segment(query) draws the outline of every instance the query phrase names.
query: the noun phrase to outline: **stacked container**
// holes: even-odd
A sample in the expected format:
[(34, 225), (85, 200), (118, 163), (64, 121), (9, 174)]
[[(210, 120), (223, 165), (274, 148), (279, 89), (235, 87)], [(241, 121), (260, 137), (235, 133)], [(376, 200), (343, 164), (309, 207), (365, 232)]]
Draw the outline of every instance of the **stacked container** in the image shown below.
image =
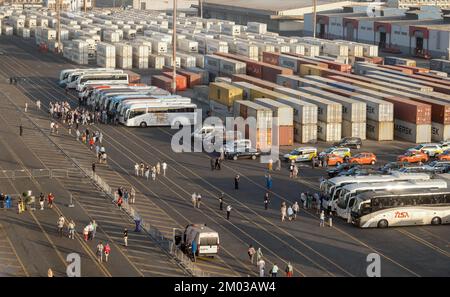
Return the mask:
[(165, 63), (164, 56), (153, 54), (149, 54), (148, 58), (149, 64), (148, 63), (149, 68), (158, 69), (162, 69), (165, 65)]
[(115, 49), (114, 45), (102, 42), (97, 44), (97, 65), (101, 67), (108, 68), (115, 68), (116, 66), (116, 56)]
[(384, 63), (387, 65), (400, 65), (411, 66), (415, 67), (416, 65), (416, 61), (414, 60), (402, 58), (390, 56), (384, 58)]
[(132, 45), (132, 51), (133, 51), (132, 55), (133, 67), (140, 69), (147, 69), (149, 64), (149, 46), (140, 44), (134, 43)]
[(228, 110), (231, 111), (235, 101), (243, 99), (243, 90), (235, 86), (222, 82), (214, 82), (209, 85), (209, 93), (208, 97), (209, 99), (227, 107)]
[(124, 69), (131, 69), (132, 67), (133, 49), (131, 45), (122, 43), (117, 43), (119, 44), (115, 44), (116, 52), (116, 67)]
[(198, 51), (198, 42), (187, 39), (180, 39), (177, 41), (177, 45), (180, 50), (185, 52), (192, 53), (197, 53)]
[(120, 40), (120, 34), (118, 32), (110, 30), (108, 30), (103, 32), (103, 41), (114, 43), (115, 42), (119, 42)]

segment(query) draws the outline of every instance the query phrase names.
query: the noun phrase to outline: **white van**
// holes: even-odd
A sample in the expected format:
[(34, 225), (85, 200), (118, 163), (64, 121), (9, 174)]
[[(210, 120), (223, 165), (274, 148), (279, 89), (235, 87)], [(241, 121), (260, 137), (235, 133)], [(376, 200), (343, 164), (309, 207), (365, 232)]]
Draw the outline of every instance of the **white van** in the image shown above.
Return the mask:
[(212, 126), (205, 125), (196, 130), (192, 133), (192, 137), (196, 138), (203, 139), (207, 137), (216, 132), (221, 132), (222, 134), (225, 130), (226, 129), (222, 126), (216, 126), (210, 125)]
[(195, 241), (197, 245), (197, 249), (196, 256), (210, 256), (214, 257), (217, 253), (218, 254), (220, 242), (218, 233), (204, 224), (190, 224), (186, 226), (183, 236), (182, 243), (187, 246), (192, 246), (192, 243)]

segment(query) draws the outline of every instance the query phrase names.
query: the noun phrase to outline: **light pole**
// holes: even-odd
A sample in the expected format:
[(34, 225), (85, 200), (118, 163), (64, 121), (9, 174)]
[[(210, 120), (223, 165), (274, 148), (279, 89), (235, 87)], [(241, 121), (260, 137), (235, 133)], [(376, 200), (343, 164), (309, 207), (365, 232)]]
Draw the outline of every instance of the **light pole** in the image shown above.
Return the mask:
[(200, 13), (200, 17), (202, 20), (203, 16), (203, 1), (201, 0), (199, 0)]
[(61, 52), (60, 48), (61, 38), (61, 34), (60, 25), (61, 21), (60, 17), (61, 3), (62, 0), (57, 0), (55, 1), (57, 12), (57, 52), (59, 53)]
[(313, 0), (313, 37), (316, 38), (316, 29), (317, 25), (316, 20), (316, 0)]
[(173, 38), (172, 42), (173, 46), (173, 56), (172, 54), (173, 62), (173, 79), (172, 86), (173, 94), (177, 93), (176, 92), (176, 46), (177, 41), (176, 36), (176, 18), (177, 4), (177, 0), (173, 0)]

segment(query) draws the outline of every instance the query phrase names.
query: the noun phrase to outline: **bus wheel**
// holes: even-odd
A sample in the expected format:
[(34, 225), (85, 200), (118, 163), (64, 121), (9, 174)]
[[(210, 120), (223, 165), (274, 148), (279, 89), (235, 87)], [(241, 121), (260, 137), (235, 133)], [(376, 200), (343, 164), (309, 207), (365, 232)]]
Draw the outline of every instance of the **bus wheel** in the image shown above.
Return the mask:
[(371, 165), (375, 165), (375, 161), (373, 159), (371, 162)]
[(256, 155), (252, 155), (251, 158), (253, 160), (255, 160), (257, 158)]
[(435, 217), (431, 220), (431, 224), (434, 225), (440, 225), (441, 223), (441, 219), (439, 217)]
[(381, 220), (380, 220), (377, 225), (378, 228), (386, 228), (388, 227), (388, 223), (387, 220), (383, 220), (385, 219)]
[(233, 160), (237, 160), (238, 159), (237, 155), (234, 155), (233, 158)]
[(144, 128), (148, 126), (147, 125), (146, 122), (141, 122), (140, 125), (140, 127)]

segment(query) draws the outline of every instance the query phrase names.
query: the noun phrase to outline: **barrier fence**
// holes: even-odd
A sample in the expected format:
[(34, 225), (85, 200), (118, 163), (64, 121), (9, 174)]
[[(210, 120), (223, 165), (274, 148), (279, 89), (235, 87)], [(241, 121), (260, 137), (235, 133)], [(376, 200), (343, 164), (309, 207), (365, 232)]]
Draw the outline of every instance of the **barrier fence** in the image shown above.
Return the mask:
[(72, 176), (76, 176), (81, 177), (81, 171), (77, 169), (73, 168), (71, 169), (32, 169), (10, 170), (0, 170), (0, 179), (5, 178), (3, 179), (7, 179), (30, 178), (68, 178)]

